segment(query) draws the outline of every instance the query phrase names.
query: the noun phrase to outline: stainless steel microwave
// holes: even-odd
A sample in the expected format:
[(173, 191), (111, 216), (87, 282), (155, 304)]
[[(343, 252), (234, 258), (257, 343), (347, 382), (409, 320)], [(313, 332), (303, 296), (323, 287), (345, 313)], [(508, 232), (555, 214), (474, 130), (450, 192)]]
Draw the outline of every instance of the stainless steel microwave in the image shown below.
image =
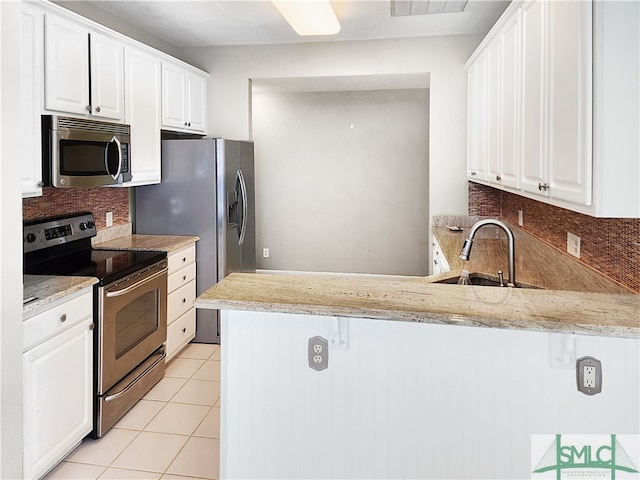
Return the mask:
[(42, 115), (43, 160), (43, 185), (64, 188), (92, 187), (122, 184), (132, 180), (130, 150), (130, 125), (54, 115)]

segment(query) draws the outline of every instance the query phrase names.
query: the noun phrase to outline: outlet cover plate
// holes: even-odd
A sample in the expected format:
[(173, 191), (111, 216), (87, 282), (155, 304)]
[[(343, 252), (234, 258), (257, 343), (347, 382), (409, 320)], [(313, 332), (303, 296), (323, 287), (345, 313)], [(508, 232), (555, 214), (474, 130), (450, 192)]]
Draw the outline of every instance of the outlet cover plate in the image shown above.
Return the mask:
[(308, 339), (308, 364), (311, 369), (318, 371), (320, 371), (328, 368), (328, 358), (329, 352), (327, 339), (319, 336), (315, 336)]
[(582, 238), (578, 236), (567, 231), (567, 252), (571, 255), (577, 258), (580, 258), (581, 239)]
[(594, 395), (601, 392), (602, 386), (602, 373), (601, 362), (593, 357), (588, 356), (577, 359), (576, 364), (576, 369), (577, 387), (579, 391), (587, 395)]

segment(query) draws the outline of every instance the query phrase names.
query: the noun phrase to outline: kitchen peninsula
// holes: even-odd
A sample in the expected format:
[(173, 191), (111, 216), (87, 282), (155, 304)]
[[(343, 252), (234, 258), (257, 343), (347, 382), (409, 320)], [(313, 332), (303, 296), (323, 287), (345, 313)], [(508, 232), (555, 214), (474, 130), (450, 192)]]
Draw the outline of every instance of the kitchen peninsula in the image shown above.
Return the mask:
[[(452, 260), (450, 272), (426, 278), (391, 277), (377, 278), (233, 273), (199, 297), (194, 304), (197, 308), (221, 308), (222, 329), (221, 478), (530, 478), (534, 456), (531, 439), (533, 434), (592, 433), (640, 434), (640, 296), (611, 285), (612, 292), (596, 278), (587, 281), (596, 291), (573, 291), (562, 274), (554, 280), (568, 289), (514, 288), (437, 284), (459, 274), (459, 265)], [(589, 355), (602, 361), (602, 394), (586, 395), (576, 389), (576, 360)], [(539, 263), (519, 231), (515, 239), (522, 255), (531, 255), (531, 266)], [(518, 279), (539, 287), (539, 276), (519, 270)], [(474, 251), (478, 263), (485, 248), (479, 238)], [(447, 232), (440, 232), (438, 243), (447, 251)], [(547, 259), (540, 268), (558, 264)], [(465, 227), (455, 245), (469, 232)], [(490, 247), (484, 254), (493, 260)], [(483, 271), (477, 262), (472, 271)]]

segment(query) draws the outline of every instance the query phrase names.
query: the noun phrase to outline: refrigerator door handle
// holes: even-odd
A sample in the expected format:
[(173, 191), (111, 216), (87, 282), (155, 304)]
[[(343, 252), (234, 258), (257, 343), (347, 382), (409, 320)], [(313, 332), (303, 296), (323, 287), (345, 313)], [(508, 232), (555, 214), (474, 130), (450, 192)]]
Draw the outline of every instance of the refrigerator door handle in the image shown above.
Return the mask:
[(237, 173), (240, 183), (242, 202), (242, 219), (239, 234), (239, 245), (243, 244), (245, 239), (247, 219), (248, 215), (247, 208), (247, 190), (245, 181), (241, 170), (239, 169)]

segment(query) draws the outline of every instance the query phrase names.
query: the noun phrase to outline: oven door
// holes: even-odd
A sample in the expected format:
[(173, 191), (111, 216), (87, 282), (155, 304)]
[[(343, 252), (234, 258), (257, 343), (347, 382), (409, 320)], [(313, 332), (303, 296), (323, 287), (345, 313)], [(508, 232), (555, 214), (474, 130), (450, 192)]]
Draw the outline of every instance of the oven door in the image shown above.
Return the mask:
[(166, 341), (167, 323), (167, 261), (163, 261), (127, 278), (99, 288), (98, 303), (98, 349), (97, 380), (98, 396), (103, 394), (140, 364)]

